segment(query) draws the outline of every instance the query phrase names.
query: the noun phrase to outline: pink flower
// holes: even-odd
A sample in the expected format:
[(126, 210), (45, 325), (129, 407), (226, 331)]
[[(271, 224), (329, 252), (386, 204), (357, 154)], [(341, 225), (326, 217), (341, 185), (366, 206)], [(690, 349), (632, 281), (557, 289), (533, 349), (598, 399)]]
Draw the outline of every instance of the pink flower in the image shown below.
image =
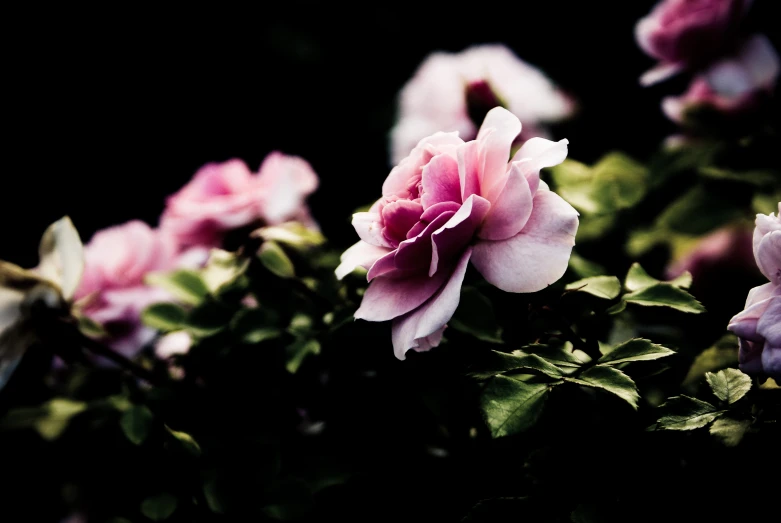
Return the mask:
[(673, 279), (685, 272), (690, 272), (696, 285), (701, 280), (708, 280), (719, 274), (742, 269), (749, 269), (754, 270), (754, 259), (752, 255), (752, 232), (744, 228), (732, 227), (724, 227), (705, 236), (684, 256), (676, 261), (667, 268), (667, 279)]
[[(476, 136), (478, 126), (489, 109), (501, 105), (526, 123), (527, 128), (522, 138), (544, 134), (540, 123), (557, 121), (571, 115), (575, 104), (555, 86), (541, 71), (517, 58), (509, 49), (500, 45), (474, 46), (458, 54), (439, 52), (431, 54), (420, 66), (414, 76), (400, 92), (399, 120), (391, 132), (391, 157), (395, 165), (405, 158), (421, 139), (440, 131), (457, 131), (463, 139), (470, 140)], [(533, 130), (537, 134), (529, 134)]]
[(638, 21), (635, 30), (635, 34), (638, 44), (646, 53), (660, 61), (659, 65), (644, 74), (641, 78), (641, 84), (650, 85), (666, 78), (686, 68), (699, 68), (731, 49), (736, 39), (740, 23), (751, 2), (747, 0), (661, 0), (647, 16)]
[(753, 237), (753, 250), (757, 265), (762, 273), (775, 285), (781, 285), (781, 203), (780, 201), (778, 216), (773, 213), (768, 215), (758, 214), (756, 220), (756, 225)]
[(148, 272), (170, 270), (177, 266), (177, 258), (173, 241), (169, 238), (140, 221), (131, 221), (122, 225), (108, 228), (96, 233), (85, 247), (85, 270), (76, 294), (85, 315), (102, 325), (109, 334), (108, 343), (116, 350), (130, 357), (153, 339), (155, 332), (143, 326), (140, 321), (140, 313), (147, 306), (157, 302), (170, 300), (169, 294), (163, 290), (144, 285), (144, 277)]
[(731, 318), (728, 328), (740, 338), (740, 346), (739, 361), (741, 370), (751, 373), (763, 373), (781, 378), (781, 201), (778, 216), (773, 213), (769, 215), (758, 214), (753, 239), (753, 248), (757, 265), (770, 282), (750, 290), (744, 311)]
[(304, 201), (318, 186), (318, 178), (308, 163), (301, 158), (273, 152), (266, 157), (257, 174), (253, 174), (243, 161), (234, 159), (223, 163), (210, 163), (201, 168), (189, 183), (178, 192), (168, 198), (166, 208), (161, 219), (161, 228), (173, 236), (182, 247), (201, 246), (219, 246), (224, 234), (228, 231), (257, 223), (276, 224), (291, 220), (301, 221), (314, 227)]
[(739, 368), (748, 373), (762, 373), (776, 377), (781, 377), (781, 286), (770, 283), (751, 289), (745, 306), (745, 310), (733, 317), (728, 325), (728, 329), (740, 338), (739, 353)]
[(578, 225), (578, 213), (540, 180), (539, 169), (562, 163), (567, 153), (567, 140), (553, 142), (540, 138), (528, 139), (508, 164), (512, 143), (521, 130), (521, 123), (512, 113), (502, 108), (494, 108), (487, 115), (476, 140), (465, 142), (455, 133), (437, 133), (422, 140), (414, 150), (391, 171), (382, 188), (383, 195), (369, 211), (353, 215), (353, 224), (361, 240), (345, 252), (336, 273), (340, 279), (358, 266), (368, 269), (369, 286), (354, 317), (371, 321), (393, 320), (393, 343), (396, 356), (403, 360), (408, 349), (426, 350), (439, 344), (445, 327), (458, 305), (461, 286), (469, 260), (488, 281), (503, 290), (511, 292), (536, 292), (557, 281), (566, 270)]
[(779, 58), (772, 45), (764, 35), (756, 35), (744, 43), (736, 53), (716, 63), (694, 79), (687, 92), (680, 97), (667, 97), (662, 102), (662, 110), (672, 120), (679, 123), (685, 123), (688, 110), (706, 107), (730, 115), (736, 116), (754, 111), (761, 108), (763, 100), (772, 95), (779, 72)]

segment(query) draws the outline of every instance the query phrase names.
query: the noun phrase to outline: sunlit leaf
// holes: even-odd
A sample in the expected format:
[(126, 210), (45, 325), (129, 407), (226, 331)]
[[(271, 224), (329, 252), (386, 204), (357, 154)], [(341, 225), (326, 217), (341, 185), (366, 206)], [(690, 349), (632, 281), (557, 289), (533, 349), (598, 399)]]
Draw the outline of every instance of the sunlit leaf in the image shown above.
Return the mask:
[(697, 314), (705, 312), (705, 309), (699, 301), (687, 292), (669, 283), (659, 283), (626, 295), (623, 298), (626, 302), (644, 306), (659, 306), (672, 308), (681, 312)]
[(493, 437), (497, 438), (522, 432), (528, 429), (536, 423), (541, 413), (549, 391), (554, 384), (542, 383), (527, 383), (499, 375), (494, 378), (485, 389), (481, 398), (481, 404), (485, 419)]
[(141, 312), (141, 319), (147, 326), (162, 332), (168, 332), (180, 329), (188, 313), (181, 307), (173, 303), (158, 303), (149, 306)]
[(621, 291), (621, 285), (619, 279), (613, 276), (594, 276), (573, 282), (565, 286), (565, 290), (584, 292), (601, 298), (610, 300), (618, 296)]
[(684, 395), (669, 398), (666, 402), (658, 408), (664, 413), (658, 420), (658, 428), (666, 430), (692, 430), (703, 427), (715, 420), (724, 413), (709, 403)]
[(675, 352), (662, 346), (645, 339), (637, 338), (628, 341), (620, 345), (599, 359), (599, 363), (614, 365), (620, 363), (655, 360), (675, 354)]
[(722, 442), (726, 446), (733, 447), (738, 445), (749, 428), (752, 422), (746, 420), (738, 420), (724, 416), (714, 421), (710, 428), (710, 434)]
[(751, 389), (752, 383), (751, 378), (739, 370), (728, 368), (715, 373), (706, 373), (706, 379), (714, 394), (721, 400), (730, 404), (734, 403), (742, 398)]
[(148, 285), (160, 287), (168, 291), (176, 297), (178, 301), (186, 304), (195, 305), (199, 304), (206, 296), (209, 292), (209, 288), (198, 273), (197, 271), (183, 269), (167, 273), (153, 272), (146, 275), (145, 280)]
[(192, 436), (187, 433), (173, 430), (167, 426), (165, 426), (166, 431), (173, 436), (174, 439), (180, 447), (188, 453), (196, 457), (200, 456), (202, 451), (199, 445)]
[(272, 241), (268, 241), (263, 243), (258, 253), (258, 257), (263, 265), (272, 273), (282, 278), (291, 278), (295, 277), (295, 271), (293, 263), (281, 247), (276, 243)]
[(633, 380), (625, 374), (619, 370), (606, 365), (598, 365), (588, 369), (582, 373), (577, 378), (569, 377), (565, 377), (564, 380), (580, 385), (601, 389), (615, 395), (630, 404), (634, 409), (638, 408), (639, 395)]

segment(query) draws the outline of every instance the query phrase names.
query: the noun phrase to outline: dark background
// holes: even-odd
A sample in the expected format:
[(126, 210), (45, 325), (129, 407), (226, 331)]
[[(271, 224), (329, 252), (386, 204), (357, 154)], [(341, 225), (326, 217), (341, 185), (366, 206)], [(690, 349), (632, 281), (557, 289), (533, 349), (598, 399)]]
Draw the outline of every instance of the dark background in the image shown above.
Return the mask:
[(388, 3), (358, 9), (314, 3), (286, 2), (254, 12), (214, 12), (210, 9), (79, 11), (70, 8), (16, 14), (6, 20), (15, 35), (6, 49), (3, 113), (3, 189), (0, 195), (0, 257), (28, 266), (36, 264), (38, 238), (48, 224), (65, 214), (71, 216), (86, 242), (97, 229), (138, 218), (155, 226), (167, 195), (179, 189), (203, 163), (242, 157), (253, 170), (272, 149), (307, 158), (321, 178), (321, 187), (310, 203), (326, 234), (338, 245), (348, 245), (356, 239), (348, 221), (353, 209), (374, 200), (389, 169), (386, 138), (395, 116), (395, 95), (427, 54), (435, 50), (458, 51), (476, 43), (505, 42), (523, 59), (539, 67), (580, 102), (580, 116), (557, 130), (556, 136), (569, 138), (572, 158), (590, 162), (611, 149), (622, 149), (643, 159), (675, 127), (663, 118), (658, 105), (662, 94), (682, 92), (684, 82), (643, 90), (637, 83), (638, 76), (654, 63), (635, 46), (633, 24), (650, 9), (653, 2), (546, 2), (457, 6)]

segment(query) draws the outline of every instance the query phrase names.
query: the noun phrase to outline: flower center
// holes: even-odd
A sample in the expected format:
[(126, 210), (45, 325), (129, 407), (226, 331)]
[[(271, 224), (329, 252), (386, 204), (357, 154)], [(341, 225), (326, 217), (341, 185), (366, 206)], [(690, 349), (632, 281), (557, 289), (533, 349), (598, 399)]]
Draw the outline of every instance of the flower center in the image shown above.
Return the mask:
[(466, 87), (465, 94), (468, 116), (477, 129), (479, 128), (490, 110), (498, 106), (505, 107), (505, 105), (497, 93), (491, 87), (487, 80), (478, 80), (470, 82)]

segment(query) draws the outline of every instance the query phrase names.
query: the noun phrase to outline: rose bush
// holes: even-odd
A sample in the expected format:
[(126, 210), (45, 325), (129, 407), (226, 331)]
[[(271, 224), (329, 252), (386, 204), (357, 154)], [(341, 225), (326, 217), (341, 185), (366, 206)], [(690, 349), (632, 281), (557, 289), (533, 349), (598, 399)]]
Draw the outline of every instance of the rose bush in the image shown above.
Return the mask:
[(465, 142), (455, 133), (438, 133), (422, 140), (404, 160), (390, 172), (382, 187), (383, 196), (368, 211), (353, 215), (353, 224), (361, 240), (343, 254), (337, 274), (340, 278), (358, 266), (367, 267), (370, 284), (354, 317), (371, 321), (393, 320), (393, 343), (396, 356), (403, 360), (408, 349), (426, 350), (439, 344), (446, 324), (458, 306), (461, 283), (470, 260), (488, 282), (507, 292), (536, 292), (557, 281), (566, 270), (578, 225), (578, 212), (540, 180), (539, 169), (561, 163), (567, 155), (567, 140), (555, 142), (540, 138), (529, 139), (508, 163), (512, 144), (522, 127), (518, 118), (503, 108), (494, 108), (487, 115), (476, 140)]
[(507, 48), (500, 45), (484, 45), (472, 47), (460, 53), (432, 53), (420, 66), (414, 76), (404, 87), (399, 96), (399, 118), (391, 133), (392, 162), (396, 164), (406, 157), (421, 139), (440, 131), (457, 131), (463, 139), (470, 140), (476, 136), (479, 124), (487, 111), (496, 106), (503, 106), (524, 122), (525, 128), (522, 138), (545, 135), (543, 123), (558, 121), (570, 115), (575, 107), (573, 101), (561, 91), (538, 69), (522, 61)]
[(244, 162), (236, 159), (221, 163), (210, 163), (201, 168), (189, 183), (176, 193), (168, 198), (166, 207), (161, 219), (161, 228), (173, 237), (182, 249), (197, 246), (219, 246), (225, 233), (231, 230), (257, 223), (276, 224), (290, 220), (297, 220), (315, 227), (304, 201), (318, 186), (318, 179), (308, 162), (298, 157), (272, 152), (266, 157), (257, 173), (252, 173)]

